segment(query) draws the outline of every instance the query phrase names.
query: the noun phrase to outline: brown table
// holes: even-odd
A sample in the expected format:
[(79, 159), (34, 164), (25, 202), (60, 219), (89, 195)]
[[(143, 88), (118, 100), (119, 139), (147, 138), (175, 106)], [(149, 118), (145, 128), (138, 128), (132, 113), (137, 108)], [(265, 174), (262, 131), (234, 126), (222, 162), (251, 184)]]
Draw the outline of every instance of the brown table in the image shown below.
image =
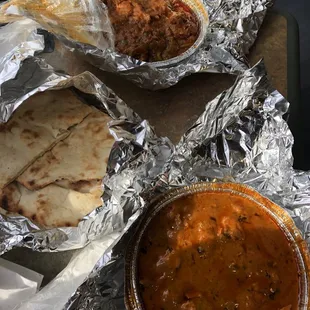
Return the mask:
[[(235, 77), (230, 75), (201, 73), (187, 77), (175, 86), (165, 90), (153, 92), (136, 87), (131, 83), (113, 74), (101, 71), (84, 62), (81, 58), (73, 55), (56, 42), (57, 51), (51, 54), (46, 54), (45, 57), (51, 65), (58, 69), (66, 70), (69, 74), (74, 75), (87, 70), (93, 73), (112, 89), (132, 108), (143, 118), (148, 119), (155, 128), (158, 135), (167, 136), (176, 144), (185, 131), (198, 117), (204, 110), (205, 104), (221, 92), (232, 85)], [(267, 68), (273, 84), (283, 95), (287, 96), (287, 20), (284, 16), (270, 12), (267, 16), (259, 34), (258, 39), (250, 54), (250, 61), (252, 65), (264, 57)], [(34, 270), (44, 275), (44, 285), (52, 279), (66, 266), (74, 251), (58, 253), (39, 253), (26, 249), (20, 248), (10, 251), (2, 257)]]

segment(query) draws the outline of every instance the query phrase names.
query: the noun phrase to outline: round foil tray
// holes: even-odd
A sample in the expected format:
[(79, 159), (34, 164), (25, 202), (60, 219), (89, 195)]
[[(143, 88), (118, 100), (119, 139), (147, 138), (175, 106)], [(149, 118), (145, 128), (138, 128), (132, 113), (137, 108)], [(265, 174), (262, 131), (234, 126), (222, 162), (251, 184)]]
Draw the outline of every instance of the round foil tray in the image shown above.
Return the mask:
[(197, 17), (199, 24), (199, 35), (197, 39), (193, 45), (186, 51), (180, 55), (163, 61), (151, 62), (145, 62), (149, 65), (158, 68), (171, 66), (176, 64), (184, 60), (189, 57), (201, 46), (204, 41), (207, 31), (209, 24), (209, 18), (208, 13), (205, 7), (200, 0), (183, 0), (181, 1), (190, 7)]
[(259, 207), (260, 207), (274, 220), (285, 235), (288, 241), (294, 250), (299, 272), (299, 303), (298, 310), (310, 310), (309, 298), (310, 294), (309, 277), (310, 264), (309, 251), (306, 243), (303, 239), (301, 234), (291, 217), (285, 210), (257, 192), (248, 186), (235, 183), (198, 183), (172, 190), (160, 196), (148, 205), (138, 224), (137, 228), (126, 251), (125, 266), (125, 303), (127, 310), (140, 310), (144, 309), (143, 302), (139, 290), (137, 266), (140, 245), (142, 237), (151, 220), (156, 216), (159, 211), (172, 202), (182, 197), (197, 193), (220, 192), (229, 192), (253, 201)]

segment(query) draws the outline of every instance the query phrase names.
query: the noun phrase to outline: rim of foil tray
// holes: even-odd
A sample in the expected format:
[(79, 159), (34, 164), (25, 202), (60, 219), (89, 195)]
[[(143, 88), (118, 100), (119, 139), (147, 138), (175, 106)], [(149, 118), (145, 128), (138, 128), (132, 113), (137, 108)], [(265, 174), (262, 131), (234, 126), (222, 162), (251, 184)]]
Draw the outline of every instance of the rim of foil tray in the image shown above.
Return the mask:
[(128, 310), (145, 310), (140, 292), (138, 277), (138, 259), (141, 245), (141, 241), (150, 223), (158, 214), (162, 210), (171, 203), (180, 199), (180, 198), (201, 193), (231, 193), (239, 196), (252, 202), (273, 220), (285, 236), (287, 241), (293, 249), (296, 262), (298, 266), (299, 295), (298, 302), (298, 309), (303, 310), (307, 310), (309, 305), (309, 293), (310, 295), (309, 281), (310, 259), (308, 247), (301, 234), (290, 215), (282, 208), (247, 185), (236, 183), (219, 183), (201, 182), (171, 190), (161, 195), (148, 205), (128, 246), (125, 259), (125, 305)]

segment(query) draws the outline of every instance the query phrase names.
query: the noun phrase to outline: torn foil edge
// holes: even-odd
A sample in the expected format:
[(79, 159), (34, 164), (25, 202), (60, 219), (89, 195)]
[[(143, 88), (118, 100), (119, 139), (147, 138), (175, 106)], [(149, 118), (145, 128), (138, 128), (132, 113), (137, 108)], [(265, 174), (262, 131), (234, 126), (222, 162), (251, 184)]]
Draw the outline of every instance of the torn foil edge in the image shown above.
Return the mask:
[[(110, 154), (106, 178), (110, 175), (119, 174), (125, 166), (132, 166), (134, 172), (126, 176), (128, 182), (134, 178), (136, 169), (140, 165), (141, 157), (154, 156), (153, 173), (160, 173), (166, 159), (171, 155), (173, 147), (168, 139), (157, 137), (147, 121), (142, 120), (117, 96), (90, 72), (85, 72), (73, 77), (57, 72), (42, 59), (34, 57), (26, 59), (20, 63), (20, 68), (15, 78), (1, 84), (2, 94), (0, 101), (0, 111), (5, 111), (5, 121), (14, 110), (28, 98), (36, 93), (52, 89), (59, 89), (73, 87), (85, 94), (94, 96), (84, 99), (107, 113), (113, 120), (108, 124), (110, 132), (117, 142), (113, 147)], [(109, 196), (113, 188), (106, 188), (103, 197), (103, 205), (84, 217), (77, 227), (59, 228), (42, 230), (28, 219), (22, 216), (8, 216), (0, 215), (0, 255), (9, 250), (14, 246), (27, 247), (37, 251), (60, 251), (80, 248), (102, 235), (106, 235), (123, 229), (131, 215), (136, 211), (133, 207), (130, 211), (128, 205), (130, 201), (125, 198), (117, 203)], [(118, 193), (126, 195), (126, 188)]]
[[(144, 183), (144, 187), (136, 198), (136, 203), (142, 211), (149, 200), (157, 194), (172, 188), (190, 184), (194, 182), (205, 181), (213, 182), (220, 181), (240, 182), (249, 185), (281, 206), (291, 215), (306, 241), (310, 247), (310, 172), (293, 171), (292, 147), (294, 142), (292, 134), (287, 124), (283, 119), (283, 115), (288, 112), (289, 104), (283, 96), (272, 87), (267, 77), (264, 64), (262, 61), (239, 76), (232, 87), (220, 94), (213, 100), (207, 104), (204, 112), (187, 132), (182, 137), (174, 152), (165, 165), (163, 173)], [(111, 247), (107, 249), (83, 284), (76, 290), (63, 309), (69, 310), (96, 309), (125, 309), (124, 300), (124, 258), (127, 245), (138, 222), (138, 218), (135, 213), (134, 218)], [(116, 193), (118, 187), (123, 185), (113, 182)], [(136, 184), (141, 184), (141, 179), (135, 179)]]

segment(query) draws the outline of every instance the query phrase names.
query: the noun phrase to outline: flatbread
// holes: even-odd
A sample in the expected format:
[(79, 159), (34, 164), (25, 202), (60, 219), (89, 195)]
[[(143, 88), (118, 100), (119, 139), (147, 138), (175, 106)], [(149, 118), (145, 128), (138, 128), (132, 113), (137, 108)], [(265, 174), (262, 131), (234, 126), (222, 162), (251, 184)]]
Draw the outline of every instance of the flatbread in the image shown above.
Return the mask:
[(17, 109), (10, 120), (4, 124), (0, 124), (0, 176), (0, 190), (14, 180), (30, 165), (40, 156), (50, 149), (54, 144), (68, 136), (70, 127), (80, 123), (92, 110), (92, 108), (84, 104), (69, 90), (59, 90), (55, 91), (49, 91), (37, 94), (31, 97)]
[(72, 184), (80, 181), (99, 180), (106, 174), (106, 169), (109, 156), (114, 140), (108, 130), (107, 123), (112, 119), (98, 110), (94, 109), (92, 113), (87, 116), (83, 121), (74, 128), (69, 136), (55, 145), (52, 149), (39, 158), (20, 175), (17, 180), (30, 190), (38, 190), (58, 180), (65, 180)]
[(103, 203), (102, 202), (99, 196), (88, 193), (83, 193), (63, 188), (53, 184), (34, 192), (29, 190), (17, 182), (13, 182), (0, 192), (0, 205), (3, 209), (7, 210), (9, 215), (13, 213), (22, 215), (28, 218), (32, 221), (46, 228), (59, 227), (76, 227), (81, 219)]

